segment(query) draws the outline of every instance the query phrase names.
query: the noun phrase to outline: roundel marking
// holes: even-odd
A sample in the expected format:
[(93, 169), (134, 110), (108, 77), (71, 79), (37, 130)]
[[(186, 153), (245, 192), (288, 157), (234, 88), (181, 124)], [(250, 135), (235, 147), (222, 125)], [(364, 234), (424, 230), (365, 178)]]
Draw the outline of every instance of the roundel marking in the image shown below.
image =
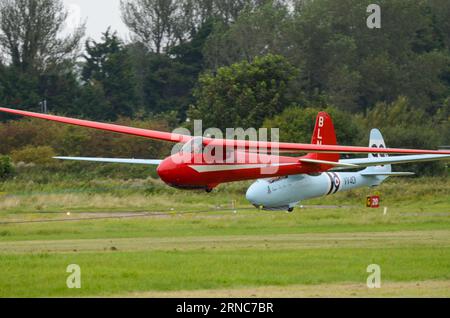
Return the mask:
[(335, 193), (339, 191), (341, 183), (341, 181), (337, 173), (333, 173), (334, 179), (334, 181), (335, 189), (333, 193)]
[(326, 174), (330, 180), (330, 188), (327, 194), (328, 195), (330, 195), (332, 192), (334, 188), (334, 179), (331, 175), (330, 173), (326, 172)]
[(336, 193), (340, 188), (341, 184), (341, 181), (337, 173), (330, 173), (326, 172), (326, 175), (329, 177), (330, 181), (330, 188), (327, 194), (328, 195)]

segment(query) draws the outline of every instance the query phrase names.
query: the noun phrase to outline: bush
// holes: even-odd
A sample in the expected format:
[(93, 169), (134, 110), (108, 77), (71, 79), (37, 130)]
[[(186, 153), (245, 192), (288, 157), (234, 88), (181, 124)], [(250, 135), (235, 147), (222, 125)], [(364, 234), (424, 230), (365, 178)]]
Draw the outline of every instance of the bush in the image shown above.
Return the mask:
[(13, 166), (12, 166), (10, 157), (4, 156), (0, 156), (0, 179), (3, 179), (9, 176), (13, 173)]
[[(170, 154), (172, 145), (168, 143), (131, 136), (116, 134), (109, 132), (61, 124), (35, 119), (24, 119), (16, 121), (12, 121), (0, 124), (0, 154), (12, 154), (12, 152), (19, 152), (28, 147), (36, 147), (36, 149), (43, 149), (39, 147), (50, 146), (57, 155), (66, 156), (109, 157), (161, 158)], [(162, 118), (155, 119), (135, 120), (122, 118), (117, 122), (118, 124), (140, 128), (164, 131), (172, 131), (166, 119)], [(12, 161), (17, 162), (15, 157)]]
[(44, 165), (54, 163), (55, 159), (52, 158), (56, 155), (52, 147), (46, 146), (40, 146), (36, 147), (30, 146), (11, 152), (11, 156), (15, 163), (31, 163), (40, 165)]

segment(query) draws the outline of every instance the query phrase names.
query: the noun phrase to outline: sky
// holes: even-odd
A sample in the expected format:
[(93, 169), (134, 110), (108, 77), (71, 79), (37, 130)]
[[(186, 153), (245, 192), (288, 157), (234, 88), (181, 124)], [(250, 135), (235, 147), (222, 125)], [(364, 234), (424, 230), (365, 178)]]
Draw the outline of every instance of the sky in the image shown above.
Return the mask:
[(98, 41), (102, 34), (110, 25), (112, 30), (116, 30), (121, 38), (125, 39), (129, 39), (129, 32), (121, 19), (120, 8), (120, 0), (63, 0), (63, 2), (69, 12), (69, 15), (67, 23), (67, 31), (71, 30), (75, 27), (80, 24), (81, 21), (86, 21), (86, 36)]

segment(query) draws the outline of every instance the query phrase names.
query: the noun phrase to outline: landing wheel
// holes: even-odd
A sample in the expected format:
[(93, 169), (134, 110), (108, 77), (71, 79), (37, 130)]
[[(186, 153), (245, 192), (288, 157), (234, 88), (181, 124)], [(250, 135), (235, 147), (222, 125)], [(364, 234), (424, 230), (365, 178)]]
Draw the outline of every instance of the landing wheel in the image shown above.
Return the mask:
[(211, 193), (213, 190), (214, 189), (208, 188), (204, 191), (206, 191), (206, 193)]
[(287, 211), (290, 213), (292, 213), (294, 210), (293, 206), (291, 209), (290, 207)]

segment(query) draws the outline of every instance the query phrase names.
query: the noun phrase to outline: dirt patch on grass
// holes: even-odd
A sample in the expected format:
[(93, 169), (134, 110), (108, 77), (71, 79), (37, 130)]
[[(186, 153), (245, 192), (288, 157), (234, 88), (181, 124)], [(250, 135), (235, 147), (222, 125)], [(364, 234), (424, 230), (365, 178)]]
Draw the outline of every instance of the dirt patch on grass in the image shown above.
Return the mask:
[(323, 248), (393, 248), (413, 246), (446, 246), (450, 246), (450, 230), (435, 230), (433, 231), (410, 231), (386, 232), (338, 233), (284, 234), (266, 235), (242, 235), (187, 237), (149, 238), (131, 238), (97, 239), (27, 241), (0, 242), (0, 253), (39, 253), (90, 252), (96, 252), (108, 250), (114, 245), (119, 251), (188, 250), (212, 249), (216, 250), (253, 249), (265, 250), (270, 249), (300, 249)]
[(300, 298), (319, 297), (323, 298), (334, 297), (431, 297), (450, 297), (450, 280), (440, 280), (438, 281), (402, 282), (386, 282), (382, 284), (380, 289), (370, 289), (364, 284), (349, 283), (335, 284), (307, 285), (269, 286), (265, 287), (210, 290), (181, 291), (165, 292), (137, 292), (119, 296), (122, 297), (168, 298)]

